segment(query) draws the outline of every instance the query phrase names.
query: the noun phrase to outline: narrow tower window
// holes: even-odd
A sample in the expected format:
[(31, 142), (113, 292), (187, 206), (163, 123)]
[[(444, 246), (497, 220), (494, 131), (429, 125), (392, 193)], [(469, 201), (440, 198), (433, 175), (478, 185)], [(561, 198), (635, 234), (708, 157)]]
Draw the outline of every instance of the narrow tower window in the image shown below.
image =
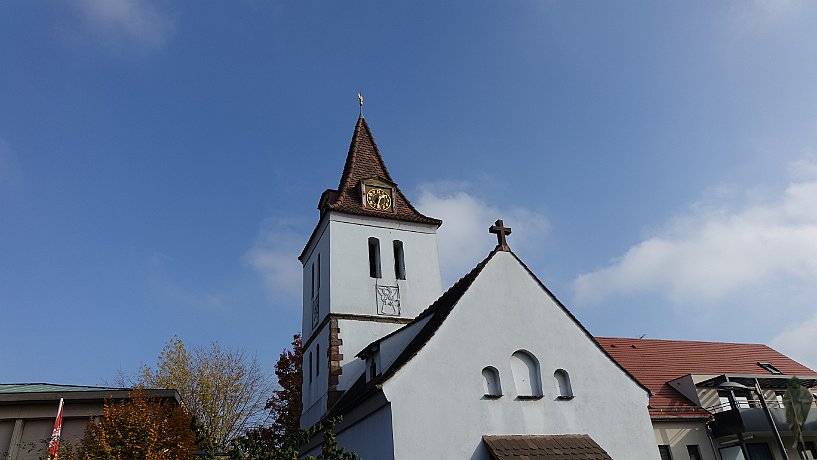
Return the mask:
[(321, 258), (320, 254), (318, 254), (317, 259), (317, 279), (316, 283), (318, 292), (319, 294), (321, 282)]
[(317, 344), (316, 353), (316, 364), (315, 362), (316, 368), (316, 376), (320, 374), (320, 370), (321, 366), (320, 361), (320, 346), (321, 345)]
[(314, 299), (315, 289), (315, 265), (316, 264), (312, 263), (311, 268), (311, 296), (310, 298)]
[(402, 280), (406, 279), (403, 243), (398, 240), (393, 241), (394, 257), (394, 263), (395, 273), (396, 279)]
[(309, 365), (309, 377), (308, 379), (309, 383), (312, 383), (313, 377), (313, 367), (312, 352), (310, 352), (308, 361)]
[(379, 239), (372, 237), (368, 238), (369, 261), (369, 265), (370, 277), (375, 278), (381, 278), (381, 271), (380, 248)]

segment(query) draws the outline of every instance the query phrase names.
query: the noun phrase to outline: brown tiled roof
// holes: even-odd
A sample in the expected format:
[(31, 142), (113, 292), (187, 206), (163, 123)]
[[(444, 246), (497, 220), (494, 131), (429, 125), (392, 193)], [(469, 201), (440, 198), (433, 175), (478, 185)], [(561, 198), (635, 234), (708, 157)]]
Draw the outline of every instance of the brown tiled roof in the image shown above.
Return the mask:
[[(357, 121), (344, 168), (337, 190), (327, 190), (322, 196), (320, 205), (321, 214), (328, 209), (351, 214), (387, 218), (404, 221), (435, 225), (441, 225), (441, 221), (424, 215), (417, 211), (392, 180), (365, 119), (361, 116)], [(393, 212), (389, 211), (377, 211), (363, 207), (360, 191), (360, 182), (367, 179), (378, 179), (394, 186)]]
[(493, 460), (509, 460), (513, 459), (536, 460), (613, 460), (590, 436), (584, 434), (576, 435), (522, 435), (500, 436), (483, 436), (483, 440), (487, 447)]
[(711, 342), (622, 338), (609, 338), (597, 337), (596, 339), (604, 349), (653, 393), (650, 399), (650, 414), (654, 417), (699, 417), (708, 416), (707, 412), (690, 401), (670, 386), (667, 382), (689, 374), (770, 374), (760, 366), (757, 362), (768, 362), (787, 375), (815, 375), (814, 371), (769, 347), (762, 344), (747, 344)]

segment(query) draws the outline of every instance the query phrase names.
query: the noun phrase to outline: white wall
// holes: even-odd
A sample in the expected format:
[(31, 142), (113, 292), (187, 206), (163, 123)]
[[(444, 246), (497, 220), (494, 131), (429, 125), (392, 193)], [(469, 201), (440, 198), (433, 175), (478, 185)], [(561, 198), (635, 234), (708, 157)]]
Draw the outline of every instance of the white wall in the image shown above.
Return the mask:
[[(438, 298), (441, 294), (441, 282), (437, 249), (436, 230), (435, 226), (399, 222), (334, 213), (330, 213), (331, 265), (331, 312), (365, 315), (377, 315), (375, 295), (375, 284), (392, 286), (397, 285), (400, 291), (401, 317), (413, 318)], [(377, 279), (369, 277), (368, 242), (369, 237), (379, 238), (380, 244), (382, 278)], [(405, 258), (406, 280), (397, 280), (394, 271), (393, 240), (403, 241)]]
[[(305, 428), (310, 426), (316, 422), (327, 412), (327, 397), (329, 370), (327, 351), (329, 347), (329, 329), (328, 325), (317, 333), (308, 347), (304, 348), (302, 370), (303, 377), (302, 396), (303, 409), (301, 419), (301, 426)], [(310, 353), (312, 357), (312, 383), (309, 379), (309, 357)], [(318, 354), (318, 345), (321, 350)]]
[(338, 434), (338, 444), (348, 450), (356, 453), (365, 460), (389, 460), (394, 459), (394, 452), (392, 428), (392, 415), (390, 406), (386, 405), (378, 410), (373, 414)]
[(341, 363), (343, 370), (338, 382), (338, 389), (343, 390), (347, 389), (354, 383), (364, 370), (364, 363), (355, 357), (364, 347), (404, 326), (403, 324), (385, 323), (370, 321), (346, 320), (338, 320), (339, 336), (343, 342), (342, 348), (343, 359)]
[[(498, 253), (485, 268), (442, 326), (415, 358), (382, 387), (392, 405), (396, 459), (439, 458), (443, 448), (446, 458), (486, 459), (481, 437), (487, 434), (588, 434), (614, 458), (630, 460), (654, 460), (659, 457), (647, 408), (649, 395), (606, 356), (536, 283), (510, 253)], [(520, 349), (528, 350), (539, 359), (544, 398), (536, 400), (518, 400), (516, 396), (509, 361), (513, 352)], [(499, 370), (504, 395), (497, 400), (483, 399), (482, 368), (492, 366)], [(569, 371), (575, 399), (558, 401), (554, 371), (560, 368)]]
[(330, 279), (331, 261), (330, 244), (328, 219), (322, 219), (319, 223), (315, 238), (304, 255), (302, 278), (302, 337), (305, 343), (315, 331), (312, 322), (312, 266), (316, 264), (316, 273), (318, 255), (320, 254), (321, 263), (320, 278), (320, 288), (318, 292), (320, 303), (318, 325), (329, 311), (331, 290)]
[(657, 445), (669, 445), (673, 459), (689, 459), (687, 445), (697, 445), (702, 456), (702, 460), (716, 460), (717, 458), (714, 452), (706, 431), (706, 420), (697, 420), (693, 421), (654, 421), (653, 424), (655, 437)]

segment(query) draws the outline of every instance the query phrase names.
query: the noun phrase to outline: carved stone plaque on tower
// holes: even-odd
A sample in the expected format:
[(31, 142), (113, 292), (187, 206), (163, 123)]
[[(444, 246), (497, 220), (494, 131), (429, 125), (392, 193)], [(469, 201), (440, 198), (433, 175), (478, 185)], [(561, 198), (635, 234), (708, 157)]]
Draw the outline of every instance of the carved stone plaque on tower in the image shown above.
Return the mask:
[(380, 315), (395, 316), (400, 316), (400, 302), (398, 286), (375, 286), (376, 292), (377, 312)]

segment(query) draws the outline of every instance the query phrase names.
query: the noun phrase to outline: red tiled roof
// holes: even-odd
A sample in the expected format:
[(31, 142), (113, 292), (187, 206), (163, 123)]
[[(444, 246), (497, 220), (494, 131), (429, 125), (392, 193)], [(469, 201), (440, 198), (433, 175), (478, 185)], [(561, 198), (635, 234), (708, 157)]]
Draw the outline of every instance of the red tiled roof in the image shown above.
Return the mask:
[(608, 453), (603, 449), (589, 436), (585, 434), (577, 435), (523, 435), (501, 436), (482, 436), (493, 460), (510, 460), (514, 459), (535, 460), (612, 460)]
[(606, 351), (653, 393), (650, 399), (650, 414), (654, 417), (701, 417), (709, 414), (671, 387), (667, 382), (689, 374), (768, 374), (769, 372), (759, 366), (757, 362), (768, 362), (786, 375), (815, 375), (814, 371), (769, 347), (762, 344), (745, 344), (714, 342), (595, 337)]
[[(321, 213), (328, 209), (351, 214), (388, 218), (398, 220), (440, 226), (442, 221), (426, 216), (416, 210), (395, 184), (388, 171), (365, 119), (361, 116), (357, 121), (339, 186), (337, 190), (327, 190), (323, 195), (321, 201)], [(363, 206), (360, 190), (360, 182), (366, 179), (378, 179), (384, 182), (394, 185), (393, 212), (368, 209)]]

